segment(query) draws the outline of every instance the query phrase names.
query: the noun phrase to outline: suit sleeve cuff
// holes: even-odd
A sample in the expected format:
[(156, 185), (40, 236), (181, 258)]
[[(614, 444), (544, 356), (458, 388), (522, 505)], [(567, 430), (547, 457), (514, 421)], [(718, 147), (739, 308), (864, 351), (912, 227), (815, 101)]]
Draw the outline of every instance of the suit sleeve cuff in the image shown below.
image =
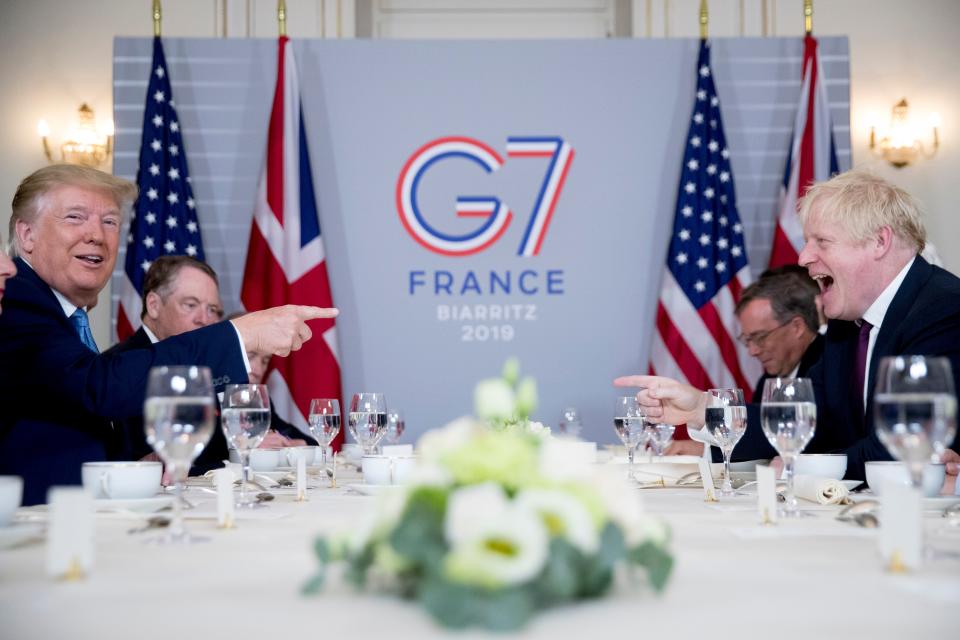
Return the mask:
[(243, 339), (238, 329), (234, 323), (231, 320), (230, 323), (234, 330), (236, 334), (239, 343), (239, 347), (241, 352), (244, 365), (246, 372), (249, 374), (251, 370), (250, 362), (244, 344)]

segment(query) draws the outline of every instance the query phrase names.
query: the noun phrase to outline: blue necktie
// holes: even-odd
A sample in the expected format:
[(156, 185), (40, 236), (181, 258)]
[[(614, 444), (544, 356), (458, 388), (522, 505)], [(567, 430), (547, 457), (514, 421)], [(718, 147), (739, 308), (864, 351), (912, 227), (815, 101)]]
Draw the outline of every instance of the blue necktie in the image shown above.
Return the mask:
[(100, 352), (95, 342), (91, 331), (87, 314), (82, 308), (77, 308), (75, 312), (69, 317), (84, 345), (96, 354)]

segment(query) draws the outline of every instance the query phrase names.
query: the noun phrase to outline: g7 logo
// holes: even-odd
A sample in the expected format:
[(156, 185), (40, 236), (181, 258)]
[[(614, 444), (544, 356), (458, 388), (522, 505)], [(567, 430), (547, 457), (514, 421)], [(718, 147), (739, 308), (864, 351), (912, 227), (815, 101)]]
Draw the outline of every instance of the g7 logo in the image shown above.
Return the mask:
[[(425, 144), (408, 159), (399, 176), (396, 189), (396, 205), (403, 226), (416, 241), (430, 251), (449, 256), (464, 256), (480, 252), (497, 242), (509, 226), (513, 216), (508, 206), (495, 196), (457, 196), (455, 211), (457, 216), (485, 218), (484, 222), (474, 231), (459, 236), (441, 232), (429, 224), (418, 207), (417, 192), (420, 181), (427, 170), (436, 163), (451, 158), (463, 158), (473, 161), (489, 174), (503, 167), (504, 161), (492, 148), (480, 141), (466, 137), (443, 137)], [(574, 154), (573, 148), (560, 137), (509, 137), (507, 141), (507, 156), (513, 158), (549, 157), (550, 161), (517, 253), (522, 256), (534, 256), (539, 253), (565, 182)]]

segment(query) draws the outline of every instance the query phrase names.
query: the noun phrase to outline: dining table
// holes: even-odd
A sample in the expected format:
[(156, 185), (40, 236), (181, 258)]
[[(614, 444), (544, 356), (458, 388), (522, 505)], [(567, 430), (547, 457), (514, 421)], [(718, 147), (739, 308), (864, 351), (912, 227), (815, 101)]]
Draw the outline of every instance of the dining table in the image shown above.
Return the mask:
[[(372, 589), (357, 591), (335, 567), (318, 593), (306, 596), (302, 589), (318, 569), (313, 547), (317, 536), (351, 534), (376, 507), (382, 490), (370, 487), (356, 474), (343, 473), (335, 488), (317, 477), (301, 502), (293, 488), (271, 487), (274, 499), (258, 509), (239, 509), (232, 528), (218, 528), (215, 516), (216, 497), (195, 480), (184, 494), (194, 508), (185, 512), (188, 530), (208, 540), (188, 545), (151, 543), (163, 530), (143, 528), (149, 515), (129, 509), (97, 510), (93, 567), (80, 578), (68, 579), (47, 576), (44, 534), (46, 506), (20, 508), (12, 527), (33, 528), (36, 534), (0, 549), (0, 637), (8, 640), (88, 638), (98, 640), (206, 638), (315, 638), (471, 638), (491, 635), (481, 630), (452, 631), (439, 626), (418, 603)], [(960, 628), (960, 523), (941, 516), (940, 500), (924, 511), (923, 523), (927, 545), (939, 552), (916, 571), (891, 571), (878, 552), (878, 530), (836, 520), (839, 506), (800, 502), (807, 517), (761, 524), (755, 492), (707, 503), (702, 488), (633, 484), (645, 513), (664, 519), (671, 531), (674, 568), (666, 588), (658, 594), (629, 571), (616, 574), (613, 587), (605, 597), (541, 611), (517, 635), (532, 638), (648, 638), (652, 639), (759, 638), (929, 638), (955, 636)]]

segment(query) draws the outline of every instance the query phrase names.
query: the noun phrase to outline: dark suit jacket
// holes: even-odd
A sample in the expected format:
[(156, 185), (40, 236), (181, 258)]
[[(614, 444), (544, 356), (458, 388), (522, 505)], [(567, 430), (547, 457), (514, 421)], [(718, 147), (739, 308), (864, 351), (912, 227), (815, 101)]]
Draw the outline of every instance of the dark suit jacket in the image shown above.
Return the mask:
[[(884, 317), (872, 352), (868, 374), (868, 401), (865, 412), (861, 411), (861, 390), (855, 389), (854, 374), (859, 328), (853, 321), (830, 320), (821, 363), (810, 371), (817, 396), (818, 411), (816, 433), (807, 450), (813, 452), (840, 451), (848, 454), (847, 479), (865, 479), (864, 462), (872, 460), (890, 460), (891, 456), (875, 434), (874, 423), (873, 392), (878, 365), (883, 357), (895, 355), (932, 355), (949, 357), (953, 369), (956, 391), (960, 395), (960, 278), (927, 262), (919, 255), (903, 281)], [(958, 444), (956, 439), (951, 448), (957, 450)]]
[[(212, 469), (223, 467), (222, 461), (228, 459), (229, 451), (226, 438), (219, 426), (214, 432), (210, 440), (193, 464), (190, 471), (190, 475), (201, 475)], [(126, 444), (126, 451), (130, 459), (137, 460), (154, 451), (146, 440), (142, 416), (136, 416), (123, 421), (122, 435)], [(124, 341), (113, 346), (106, 353), (119, 353), (137, 349), (151, 348), (152, 344), (149, 337), (142, 327)], [(316, 445), (316, 441), (305, 434), (278, 416), (271, 405), (271, 427), (287, 437), (305, 439), (309, 445)]]
[(7, 281), (0, 325), (0, 473), (24, 477), (24, 505), (43, 503), (50, 486), (80, 484), (82, 462), (126, 458), (123, 439), (110, 422), (142, 415), (148, 373), (152, 366), (191, 363), (210, 367), (217, 390), (230, 381), (247, 381), (240, 344), (232, 325), (221, 323), (166, 340), (149, 348), (120, 353), (97, 355), (84, 346), (49, 286), (21, 258), (16, 260), (18, 275)]
[[(734, 462), (764, 459), (770, 459), (778, 455), (765, 436), (760, 418), (760, 409), (764, 383), (770, 376), (764, 373), (758, 381), (753, 394), (753, 400), (748, 406), (748, 418), (747, 429), (734, 449), (730, 459)], [(797, 377), (806, 377), (813, 366), (820, 361), (823, 352), (824, 338), (818, 333), (804, 353), (798, 366)], [(714, 448), (712, 453), (715, 462), (722, 462), (722, 455), (718, 449)]]

